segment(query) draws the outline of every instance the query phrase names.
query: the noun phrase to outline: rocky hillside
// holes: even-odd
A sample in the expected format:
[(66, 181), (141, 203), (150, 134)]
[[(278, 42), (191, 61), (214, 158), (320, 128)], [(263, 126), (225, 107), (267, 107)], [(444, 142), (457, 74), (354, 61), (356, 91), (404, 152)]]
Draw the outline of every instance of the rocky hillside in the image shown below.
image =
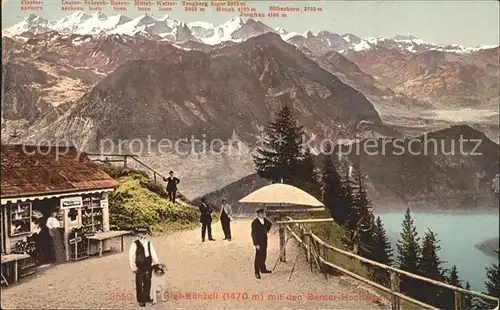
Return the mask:
[(413, 97), (401, 93), (397, 93), (387, 86), (381, 83), (373, 77), (361, 70), (357, 64), (335, 51), (328, 51), (323, 54), (318, 54), (313, 52), (306, 46), (302, 45), (300, 49), (307, 56), (317, 62), (320, 66), (334, 75), (347, 84), (364, 94), (375, 106), (379, 112), (384, 114), (392, 109), (403, 110), (410, 110), (417, 111), (432, 105), (425, 102), (417, 100), (415, 96)]
[(464, 106), (471, 107), (488, 107), (492, 108), (498, 105), (499, 91), (498, 86), (500, 65), (493, 62), (498, 59), (499, 47), (478, 51), (465, 55), (432, 50), (416, 54), (395, 49), (389, 49), (383, 48), (358, 52), (349, 52), (344, 55), (352, 61), (358, 64), (361, 69), (375, 78), (381, 83), (396, 92), (402, 93), (409, 97), (440, 107)]
[(67, 113), (47, 128), (39, 128), (39, 137), (63, 139), (71, 139), (76, 143), (88, 142), (89, 147), (96, 146), (100, 139), (144, 139), (150, 136), (157, 140), (189, 138), (193, 135), (198, 138), (205, 136), (208, 141), (215, 139), (228, 140), (235, 132), (246, 141), (255, 143), (255, 138), (247, 134), (256, 132), (256, 125), (267, 124), (281, 103), (285, 102), (294, 107), (298, 119), (309, 131), (330, 132), (340, 123), (354, 130), (361, 119), (380, 124), (380, 119), (372, 104), (358, 91), (343, 83), (291, 45), (285, 42), (277, 35), (269, 33), (248, 40), (238, 45), (225, 47), (209, 53), (189, 51), (173, 60), (133, 60), (120, 66), (81, 97)]
[(412, 205), (416, 208), (423, 209), (491, 207), (498, 209), (498, 196), (494, 194), (491, 188), (493, 180), (499, 168), (500, 149), (498, 145), (486, 137), (483, 133), (468, 126), (454, 126), (447, 129), (429, 133), (412, 139), (378, 139), (376, 145), (373, 140), (368, 144), (367, 140), (360, 141), (352, 150), (360, 149), (359, 155), (352, 151), (348, 156), (351, 162), (359, 161), (362, 169), (367, 175), (372, 188), (372, 196), (382, 208), (391, 208), (399, 204)]
[[(365, 140), (344, 148), (343, 165), (348, 158), (350, 166), (356, 161), (360, 162), (362, 171), (366, 174), (370, 197), (376, 209), (385, 211), (392, 210), (404, 211), (409, 205), (415, 210), (434, 210), (484, 208), (498, 210), (498, 196), (491, 189), (493, 180), (499, 169), (500, 147), (489, 139), (482, 133), (467, 126), (455, 126), (450, 128), (434, 132), (412, 139), (392, 139), (382, 138), (370, 141)], [(252, 206), (241, 205), (236, 202), (249, 193), (267, 184), (266, 180), (261, 179), (257, 174), (252, 174), (205, 196), (216, 203), (224, 196), (245, 213), (246, 208), (253, 212)], [(317, 167), (321, 167), (323, 160), (321, 155), (316, 158)], [(460, 152), (460, 137), (464, 140), (462, 148), (463, 152)], [(452, 144), (455, 144), (455, 154), (451, 154)], [(360, 150), (359, 157), (356, 153), (356, 149)], [(437, 150), (432, 141), (436, 141)], [(403, 148), (412, 152), (403, 152)], [(364, 142), (367, 148), (362, 148)]]

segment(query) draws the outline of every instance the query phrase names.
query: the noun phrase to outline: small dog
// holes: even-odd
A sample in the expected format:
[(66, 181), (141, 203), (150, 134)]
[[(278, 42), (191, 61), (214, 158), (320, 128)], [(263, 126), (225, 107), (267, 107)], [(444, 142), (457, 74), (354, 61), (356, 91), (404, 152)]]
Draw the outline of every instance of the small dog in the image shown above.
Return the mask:
[(152, 301), (153, 305), (157, 303), (157, 294), (159, 291), (162, 302), (166, 302), (165, 289), (165, 270), (166, 268), (164, 264), (156, 264), (152, 266), (151, 283), (151, 289), (150, 294)]

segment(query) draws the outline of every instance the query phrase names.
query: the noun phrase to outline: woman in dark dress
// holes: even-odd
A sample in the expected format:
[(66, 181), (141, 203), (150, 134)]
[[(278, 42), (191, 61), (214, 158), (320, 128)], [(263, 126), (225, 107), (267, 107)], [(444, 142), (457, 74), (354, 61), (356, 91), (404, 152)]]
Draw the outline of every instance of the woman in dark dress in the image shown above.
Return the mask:
[(38, 261), (39, 265), (47, 264), (53, 262), (54, 262), (54, 258), (53, 241), (49, 230), (46, 225), (46, 218), (42, 218), (39, 223), (40, 231), (38, 234), (36, 242), (37, 254)]

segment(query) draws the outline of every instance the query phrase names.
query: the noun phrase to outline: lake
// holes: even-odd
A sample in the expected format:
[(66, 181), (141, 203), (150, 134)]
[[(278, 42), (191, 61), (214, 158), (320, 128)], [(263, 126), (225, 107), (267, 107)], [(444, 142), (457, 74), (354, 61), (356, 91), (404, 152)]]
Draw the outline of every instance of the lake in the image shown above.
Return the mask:
[[(441, 249), (438, 254), (442, 261), (446, 261), (446, 267), (457, 266), (460, 279), (465, 281), (469, 281), (473, 290), (481, 292), (485, 290), (486, 271), (485, 268), (491, 266), (492, 263), (499, 263), (494, 257), (488, 256), (475, 247), (475, 245), (491, 238), (495, 238), (499, 236), (499, 217), (497, 213), (471, 214), (429, 213), (420, 213), (412, 212), (412, 218), (419, 234), (421, 244), (425, 231), (429, 228), (437, 235)], [(395, 244), (401, 231), (405, 212), (377, 213), (374, 216), (380, 216), (394, 249), (394, 254), (398, 253)]]

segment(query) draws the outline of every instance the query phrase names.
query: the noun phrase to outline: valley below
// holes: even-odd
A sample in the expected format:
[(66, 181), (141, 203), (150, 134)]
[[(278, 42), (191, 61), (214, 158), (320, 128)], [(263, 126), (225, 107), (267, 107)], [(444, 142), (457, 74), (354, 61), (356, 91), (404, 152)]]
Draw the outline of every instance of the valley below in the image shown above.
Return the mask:
[[(117, 188), (100, 207), (109, 206), (112, 219), (134, 223), (118, 230), (168, 223), (184, 225), (177, 212), (199, 205), (204, 197), (218, 218), (223, 197), (232, 208), (235, 220), (254, 218), (257, 209), (268, 206), (240, 203), (240, 199), (276, 180), (295, 185), (324, 203), (325, 212), (314, 212), (311, 218), (328, 217), (329, 221), (306, 221), (306, 229), (335, 247), (430, 278), (459, 286), (450, 278), (441, 278), (438, 259), (447, 271), (456, 265), (459, 279), (478, 292), (486, 292), (486, 268), (498, 263), (500, 188), (500, 45), (489, 45), (491, 39), (477, 25), (464, 32), (439, 16), (438, 28), (427, 31), (428, 39), (444, 40), (434, 43), (410, 35), (410, 28), (434, 27), (425, 18), (409, 21), (422, 12), (388, 18), (401, 18), (394, 30), (384, 26), (386, 10), (368, 13), (362, 23), (337, 9), (334, 15), (323, 12), (324, 23), (298, 24), (282, 19), (243, 18), (246, 4), (223, 2), (241, 14), (222, 21), (208, 13), (215, 5), (199, 11), (194, 3), (171, 4), (191, 13), (189, 22), (173, 19), (182, 14), (106, 15), (107, 11), (29, 14), (2, 28), (1, 150), (17, 145), (34, 145), (52, 148), (73, 146), (118, 180), (140, 174), (140, 178)], [(223, 240), (218, 230), (212, 242), (200, 243), (199, 230), (183, 234), (186, 238), (172, 242), (190, 247), (206, 261), (216, 258), (213, 254), (234, 246), (234, 253), (224, 253), (250, 266), (254, 254), (248, 224), (242, 223), (241, 230)], [(421, 301), (438, 306), (460, 302), (450, 294), (402, 279), (399, 291)], [(331, 250), (325, 252), (326, 259), (362, 276), (393, 286), (393, 274), (388, 282), (382, 269), (367, 269), (365, 264)], [(172, 170), (179, 179), (177, 204), (165, 201), (166, 178)], [(187, 278), (184, 271), (177, 273), (184, 280), (178, 288), (205, 287), (202, 272)], [(255, 265), (255, 273), (241, 274), (241, 286), (250, 281), (261, 287), (269, 279)], [(88, 171), (77, 169), (57, 174), (72, 185)], [(42, 155), (11, 168), (13, 175), (18, 174), (16, 167), (38, 167), (45, 159)], [(73, 204), (64, 226), (80, 225)], [(271, 15), (286, 17), (289, 12), (268, 6)], [(295, 277), (299, 281), (321, 285), (318, 272), (313, 280)], [(329, 29), (308, 29), (299, 33), (282, 25), (301, 28), (324, 27)], [(81, 253), (75, 231), (75, 260)], [(383, 18), (370, 30), (370, 17)], [(26, 178), (18, 178), (10, 186), (16, 189)], [(231, 270), (227, 269), (220, 284), (225, 286)], [(261, 161), (254, 159), (260, 149), (265, 149)], [(13, 232), (23, 226), (6, 222)], [(367, 30), (358, 34), (338, 31), (362, 31), (364, 22)], [(405, 246), (397, 248), (399, 238), (405, 239)], [(384, 234), (394, 251), (391, 257)], [(35, 178), (53, 178), (40, 172)], [(380, 32), (390, 36), (366, 37)], [(346, 27), (334, 16), (339, 12)], [(116, 211), (126, 207), (126, 216)], [(90, 209), (97, 210), (92, 197)], [(411, 241), (414, 229), (419, 237)], [(7, 206), (15, 201), (8, 195)], [(278, 220), (271, 212), (267, 219)], [(481, 22), (490, 22), (481, 14)], [(21, 196), (20, 201), (33, 198)]]

